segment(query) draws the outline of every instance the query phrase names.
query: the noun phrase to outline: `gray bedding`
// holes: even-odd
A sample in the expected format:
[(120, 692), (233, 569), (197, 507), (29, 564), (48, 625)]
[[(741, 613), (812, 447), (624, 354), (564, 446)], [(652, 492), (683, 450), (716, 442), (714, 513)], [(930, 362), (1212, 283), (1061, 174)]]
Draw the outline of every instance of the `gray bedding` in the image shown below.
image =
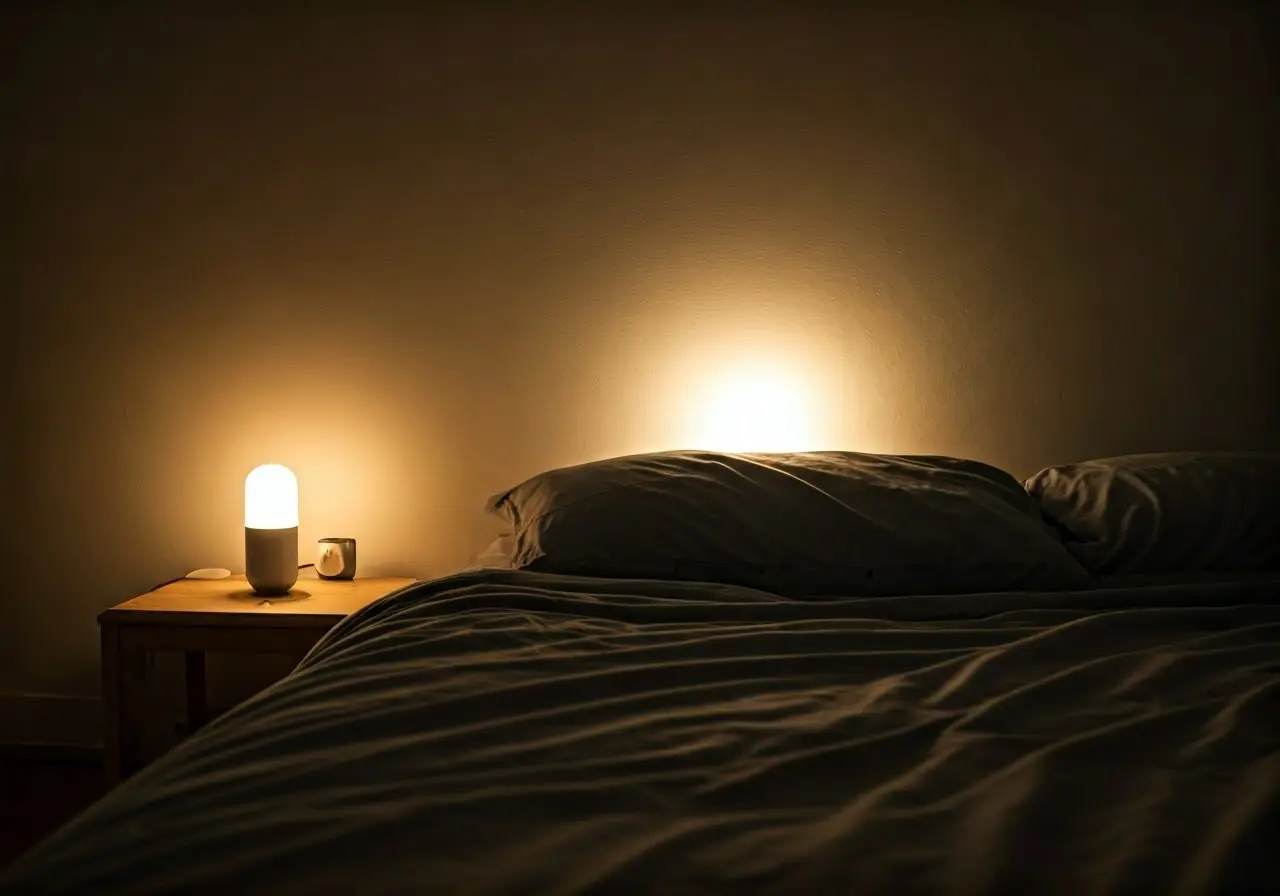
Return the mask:
[(1280, 583), (1277, 577), (1100, 588), (1088, 591), (801, 601), (730, 586), (579, 578), (489, 569), (415, 585), (345, 620), (289, 677), (220, 719), (83, 814), (0, 878), (0, 891), (432, 892), (465, 893), (697, 892), (1190, 893), (1275, 889), (1280, 799)]

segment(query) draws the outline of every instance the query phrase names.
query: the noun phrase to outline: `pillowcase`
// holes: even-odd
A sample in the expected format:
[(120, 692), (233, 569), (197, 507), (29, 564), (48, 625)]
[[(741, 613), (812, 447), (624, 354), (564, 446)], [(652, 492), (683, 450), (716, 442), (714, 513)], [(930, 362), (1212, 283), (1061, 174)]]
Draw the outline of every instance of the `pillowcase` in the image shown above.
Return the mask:
[(488, 569), (513, 569), (511, 559), (513, 540), (510, 534), (504, 534), (497, 537), (479, 554), (467, 565), (461, 568), (460, 572), (473, 571)]
[(754, 454), (678, 451), (615, 458), (545, 472), (491, 498), (488, 508), (510, 522), (514, 540), (511, 564), (517, 568), (590, 576), (724, 582), (793, 595), (939, 594), (1018, 589), (1059, 590), (1087, 585), (1090, 579), (1042, 519), (1035, 502), (1011, 475), (979, 462), (944, 457), (871, 455), (848, 452)]
[(1185, 452), (1131, 455), (1047, 468), (1025, 482), (1026, 490), (1038, 499), (1045, 515), (1063, 532), (1068, 549), (1093, 574), (1199, 571), (1255, 571), (1280, 569), (1280, 454), (1257, 452)]

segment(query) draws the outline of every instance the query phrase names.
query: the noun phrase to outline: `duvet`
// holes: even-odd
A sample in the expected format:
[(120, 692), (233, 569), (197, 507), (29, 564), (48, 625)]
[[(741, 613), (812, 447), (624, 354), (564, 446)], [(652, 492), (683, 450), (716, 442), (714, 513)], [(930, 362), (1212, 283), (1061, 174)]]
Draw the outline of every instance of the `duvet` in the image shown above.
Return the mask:
[(1228, 581), (1112, 582), (1087, 591), (800, 600), (724, 585), (588, 578), (489, 569), (417, 584), (375, 603), (337, 626), (287, 678), (219, 719), (100, 801), (0, 876), (0, 892), (451, 893), (1203, 893), (1280, 887), (1280, 578), (1263, 576)]

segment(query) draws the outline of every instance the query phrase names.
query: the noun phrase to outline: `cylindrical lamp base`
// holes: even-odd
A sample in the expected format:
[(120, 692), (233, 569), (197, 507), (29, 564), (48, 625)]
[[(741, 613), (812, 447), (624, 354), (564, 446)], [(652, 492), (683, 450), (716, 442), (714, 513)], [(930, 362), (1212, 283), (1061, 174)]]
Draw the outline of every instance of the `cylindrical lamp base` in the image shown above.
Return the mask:
[(245, 527), (245, 540), (246, 577), (256, 593), (268, 596), (286, 595), (296, 582), (298, 575), (298, 528), (270, 529), (259, 529)]

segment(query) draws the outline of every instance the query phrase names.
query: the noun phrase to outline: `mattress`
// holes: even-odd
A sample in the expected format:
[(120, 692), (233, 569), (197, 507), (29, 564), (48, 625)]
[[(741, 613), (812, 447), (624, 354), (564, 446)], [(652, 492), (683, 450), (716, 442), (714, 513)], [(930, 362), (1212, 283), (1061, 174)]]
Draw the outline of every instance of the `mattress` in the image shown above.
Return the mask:
[(414, 585), (373, 604), (337, 626), (288, 677), (222, 717), (73, 820), (0, 878), (1, 892), (721, 893), (860, 892), (1010, 893), (1238, 892), (1280, 886), (1270, 855), (1280, 843), (1280, 578), (1121, 581), (1088, 591), (805, 600), (723, 585), (582, 578), (489, 569)]

